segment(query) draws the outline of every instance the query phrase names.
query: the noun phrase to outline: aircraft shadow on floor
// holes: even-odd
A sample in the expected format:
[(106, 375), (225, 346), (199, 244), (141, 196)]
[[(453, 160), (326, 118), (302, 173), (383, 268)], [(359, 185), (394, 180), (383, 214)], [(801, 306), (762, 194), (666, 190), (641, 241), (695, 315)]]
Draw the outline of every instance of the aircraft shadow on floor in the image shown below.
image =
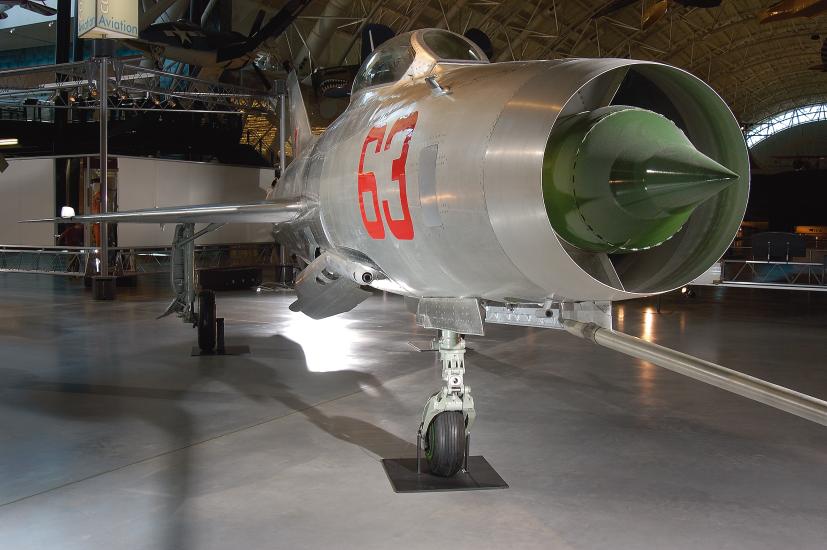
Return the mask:
[[(186, 501), (198, 493), (192, 469), (193, 446), (210, 439), (299, 413), (314, 426), (333, 437), (364, 449), (377, 460), (377, 475), (381, 475), (378, 463), (381, 458), (416, 456), (415, 445), (367, 421), (349, 416), (328, 414), (323, 409), (324, 403), (369, 389), (374, 396), (366, 399), (382, 399), (382, 407), (397, 408), (396, 398), (371, 374), (353, 370), (314, 372), (309, 370), (301, 346), (279, 334), (264, 338), (246, 337), (238, 339), (252, 348), (253, 355), (226, 357), (188, 357), (186, 346), (172, 346), (147, 350), (147, 357), (170, 357), (170, 362), (141, 365), (140, 359), (126, 358), (114, 353), (93, 356), (99, 361), (102, 356), (107, 358), (106, 365), (94, 364), (95, 359), (84, 350), (73, 351), (72, 370), (50, 380), (20, 369), (0, 368), (0, 390), (10, 389), (7, 406), (23, 408), (55, 419), (105, 423), (136, 419), (154, 426), (169, 436), (164, 450), (142, 458), (131, 457), (105, 470), (110, 472), (129, 465), (163, 457), (167, 464), (157, 472), (157, 482), (165, 501), (165, 525), (158, 525), (164, 541), (162, 548), (181, 550), (188, 548)], [(266, 405), (269, 401), (281, 405), (279, 414), (262, 418), (213, 433), (199, 429), (199, 404), (236, 402), (245, 398)], [(129, 370), (142, 368), (141, 386), (118, 384), (118, 378)], [(312, 389), (321, 385), (336, 392), (322, 400), (306, 397), (297, 388)], [(231, 393), (203, 389), (204, 384), (218, 382), (230, 389)], [(79, 479), (66, 480), (66, 484), (101, 475), (99, 470)], [(23, 500), (26, 496), (0, 500), (1, 505)], [(79, 364), (89, 367), (78, 371)], [(85, 445), (97, 445), (93, 440)]]

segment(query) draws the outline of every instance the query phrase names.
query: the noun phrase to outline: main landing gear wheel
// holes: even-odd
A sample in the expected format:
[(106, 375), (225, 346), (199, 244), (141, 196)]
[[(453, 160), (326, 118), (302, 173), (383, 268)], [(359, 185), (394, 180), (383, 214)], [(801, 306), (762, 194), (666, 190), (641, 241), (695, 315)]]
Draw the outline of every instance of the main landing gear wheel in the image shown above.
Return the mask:
[(425, 454), (431, 473), (441, 477), (450, 477), (456, 474), (463, 466), (465, 453), (466, 437), (465, 433), (466, 429), (464, 414), (460, 411), (449, 411), (438, 414), (433, 420), (427, 432)]
[(215, 349), (217, 338), (216, 307), (215, 298), (215, 293), (210, 290), (202, 290), (198, 295), (198, 322), (197, 326), (198, 334), (198, 345), (201, 350), (205, 352), (211, 352)]

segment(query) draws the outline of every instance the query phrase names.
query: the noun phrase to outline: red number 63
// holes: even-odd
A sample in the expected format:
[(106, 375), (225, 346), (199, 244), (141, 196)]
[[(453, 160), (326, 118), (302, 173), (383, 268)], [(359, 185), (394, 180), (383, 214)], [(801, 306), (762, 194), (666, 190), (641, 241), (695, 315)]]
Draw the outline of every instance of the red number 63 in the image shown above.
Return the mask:
[[(361, 151), (358, 170), (358, 200), (363, 224), (372, 239), (385, 239), (385, 225), (382, 218), (382, 211), (390, 232), (399, 240), (413, 240), (414, 232), (408, 204), (406, 180), (406, 165), (410, 140), (418, 118), (418, 112), (414, 112), (399, 119), (393, 124), (385, 139), (387, 125), (372, 128), (365, 139)], [(382, 209), (380, 210), (377, 180), (374, 172), (364, 172), (364, 159), (369, 145), (375, 142), (374, 155), (388, 150), (395, 137), (400, 133), (404, 135), (400, 156), (391, 162), (391, 179), (397, 184), (402, 215), (402, 219), (394, 219), (391, 214), (388, 200), (382, 200)], [(368, 220), (365, 202), (365, 195), (370, 195), (374, 216), (373, 220)]]

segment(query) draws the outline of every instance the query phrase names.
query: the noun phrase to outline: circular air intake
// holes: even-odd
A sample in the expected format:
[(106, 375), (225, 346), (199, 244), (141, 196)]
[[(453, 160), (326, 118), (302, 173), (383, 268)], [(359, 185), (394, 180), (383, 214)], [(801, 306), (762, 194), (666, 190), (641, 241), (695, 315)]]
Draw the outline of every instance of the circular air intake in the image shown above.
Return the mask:
[[(722, 99), (702, 81), (676, 68), (654, 64), (639, 64), (610, 70), (585, 84), (564, 108), (549, 137), (543, 161), (543, 194), (550, 223), (570, 257), (589, 275), (616, 290), (634, 293), (655, 293), (675, 289), (697, 278), (725, 252), (735, 235), (745, 211), (749, 185), (749, 166), (746, 146), (738, 124)], [(605, 97), (603, 104), (583, 110), (583, 98)]]

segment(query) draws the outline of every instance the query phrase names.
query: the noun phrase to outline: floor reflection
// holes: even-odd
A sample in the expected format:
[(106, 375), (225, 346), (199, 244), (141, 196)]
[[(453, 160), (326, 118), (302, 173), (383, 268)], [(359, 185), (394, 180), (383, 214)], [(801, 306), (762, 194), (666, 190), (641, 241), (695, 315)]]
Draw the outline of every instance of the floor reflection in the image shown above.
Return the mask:
[(353, 356), (353, 348), (360, 338), (359, 332), (351, 327), (355, 321), (341, 316), (332, 317), (320, 320), (314, 320), (301, 313), (297, 313), (290, 316), (286, 325), (281, 329), (281, 333), (288, 339), (298, 344), (302, 348), (308, 370), (312, 372), (327, 372), (343, 370), (347, 370), (354, 366), (358, 367), (358, 358)]

